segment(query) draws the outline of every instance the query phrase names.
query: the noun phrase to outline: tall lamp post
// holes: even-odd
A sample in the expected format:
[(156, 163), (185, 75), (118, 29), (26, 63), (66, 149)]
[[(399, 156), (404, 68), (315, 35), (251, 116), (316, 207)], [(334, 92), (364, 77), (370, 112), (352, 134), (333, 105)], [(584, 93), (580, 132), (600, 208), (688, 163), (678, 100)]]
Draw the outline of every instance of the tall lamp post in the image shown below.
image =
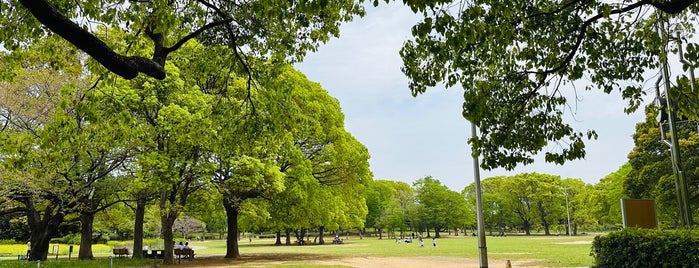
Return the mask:
[(570, 222), (570, 217), (569, 210), (568, 199), (567, 186), (564, 186), (563, 189), (564, 189), (565, 201), (566, 206), (567, 222), (567, 228), (568, 236), (572, 236), (572, 232)]
[[(484, 220), (481, 189), (480, 182), (479, 163), (477, 154), (472, 151), (473, 164), (474, 168), (474, 179), (476, 195), (477, 224), (478, 234), (479, 263), (481, 268), (488, 268), (487, 252), (485, 232), (484, 225)], [(475, 123), (471, 123), (472, 138), (475, 138), (477, 134)]]

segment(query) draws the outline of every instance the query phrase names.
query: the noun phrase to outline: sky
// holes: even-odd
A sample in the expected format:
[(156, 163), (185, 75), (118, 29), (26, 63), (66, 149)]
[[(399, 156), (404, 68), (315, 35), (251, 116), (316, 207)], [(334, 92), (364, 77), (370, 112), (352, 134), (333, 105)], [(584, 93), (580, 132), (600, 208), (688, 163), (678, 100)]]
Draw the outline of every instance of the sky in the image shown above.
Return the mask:
[[(474, 171), (470, 148), (467, 141), (471, 134), (470, 123), (461, 116), (462, 92), (460, 88), (431, 88), (424, 94), (413, 97), (408, 88), (408, 78), (401, 72), (402, 60), (399, 55), (399, 51), (405, 41), (410, 39), (410, 28), (421, 18), (397, 2), (377, 7), (367, 7), (367, 16), (345, 24), (341, 28), (340, 37), (320, 46), (317, 52), (307, 55), (303, 62), (295, 65), (309, 80), (317, 82), (339, 101), (345, 117), (345, 128), (368, 148), (371, 157), (369, 161), (375, 179), (402, 181), (411, 184), (418, 179), (429, 176), (439, 180), (452, 190), (459, 191), (474, 182)], [(595, 129), (599, 135), (599, 139), (586, 142), (586, 159), (567, 162), (562, 166), (543, 162), (543, 153), (533, 164), (518, 167), (511, 171), (500, 170), (480, 170), (481, 180), (489, 177), (534, 172), (556, 175), (566, 178), (578, 178), (592, 185), (627, 162), (627, 156), (633, 147), (632, 135), (635, 130), (635, 124), (643, 120), (642, 108), (631, 116), (622, 112), (625, 105), (618, 93), (609, 95), (596, 91), (578, 92), (580, 100), (571, 110), (564, 111), (574, 130), (585, 132), (589, 129)]]

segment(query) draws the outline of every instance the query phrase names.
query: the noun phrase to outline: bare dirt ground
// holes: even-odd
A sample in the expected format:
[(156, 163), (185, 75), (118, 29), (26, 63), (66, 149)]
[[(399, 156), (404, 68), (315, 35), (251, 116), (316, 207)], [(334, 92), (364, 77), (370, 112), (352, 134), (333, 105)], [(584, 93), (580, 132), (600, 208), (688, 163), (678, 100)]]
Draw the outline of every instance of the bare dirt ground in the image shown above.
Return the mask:
[[(340, 258), (331, 258), (316, 256), (297, 256), (281, 254), (264, 254), (266, 255), (246, 256), (236, 260), (223, 259), (222, 257), (208, 257), (198, 258), (192, 262), (184, 261), (180, 264), (160, 267), (197, 267), (218, 268), (243, 266), (248, 267), (266, 267), (271, 265), (275, 265), (301, 263), (313, 263), (323, 265), (338, 265), (357, 268), (373, 268), (377, 267), (386, 268), (422, 267), (445, 268), (475, 268), (480, 267), (478, 259), (451, 257), (362, 257)], [(522, 267), (535, 268), (532, 263), (534, 261), (520, 260), (510, 262), (511, 267)], [(489, 267), (503, 268), (507, 267), (507, 260), (495, 260), (489, 259), (488, 264)]]

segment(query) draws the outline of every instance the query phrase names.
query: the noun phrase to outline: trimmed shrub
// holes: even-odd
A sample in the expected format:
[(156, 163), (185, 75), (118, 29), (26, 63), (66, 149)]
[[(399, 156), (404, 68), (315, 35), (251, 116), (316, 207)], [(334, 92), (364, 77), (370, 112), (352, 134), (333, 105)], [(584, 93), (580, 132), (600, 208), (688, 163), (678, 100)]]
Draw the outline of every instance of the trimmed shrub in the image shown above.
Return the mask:
[(699, 263), (699, 230), (689, 229), (682, 229), (666, 231), (662, 231), (655, 229), (648, 229), (630, 228), (617, 232), (613, 232), (603, 236), (598, 236), (594, 238), (590, 255), (595, 258), (595, 267), (603, 268), (646, 267), (696, 267)]

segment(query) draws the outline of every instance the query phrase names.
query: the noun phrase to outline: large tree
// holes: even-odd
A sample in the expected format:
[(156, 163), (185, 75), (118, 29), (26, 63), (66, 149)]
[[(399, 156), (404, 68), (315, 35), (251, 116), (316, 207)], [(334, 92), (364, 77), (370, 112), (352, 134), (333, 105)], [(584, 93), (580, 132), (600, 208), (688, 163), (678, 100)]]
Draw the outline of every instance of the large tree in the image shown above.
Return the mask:
[[(7, 197), (22, 205), (31, 231), (31, 241), (35, 250), (29, 255), (29, 260), (45, 260), (50, 239), (61, 234), (60, 230), (65, 223), (79, 220), (82, 237), (79, 258), (91, 259), (92, 224), (96, 213), (116, 203), (115, 192), (122, 188), (114, 187), (117, 183), (115, 171), (127, 159), (130, 148), (131, 133), (130, 116), (124, 113), (110, 113), (106, 102), (102, 102), (102, 93), (85, 83), (90, 74), (83, 74), (78, 60), (80, 55), (66, 45), (64, 41), (56, 38), (47, 38), (30, 49), (21, 51), (22, 68), (16, 71), (15, 81), (0, 84), (6, 94), (2, 100), (4, 128), (2, 133), (5, 174), (6, 183), (1, 184), (9, 190)], [(56, 57), (42, 52), (48, 49), (55, 51), (64, 57)]]
[[(459, 226), (463, 226), (467, 221), (467, 203), (465, 197), (458, 193), (450, 190), (438, 180), (428, 176), (417, 180), (413, 185), (416, 192), (416, 200), (418, 204), (418, 217), (420, 221), (425, 229), (433, 228), (435, 237), (440, 238), (440, 230), (447, 228), (451, 229)], [(430, 236), (428, 231), (428, 237)]]
[[(652, 12), (657, 10), (664, 20), (671, 19), (674, 27), (689, 35), (694, 32), (693, 21), (699, 8), (694, 0), (649, 1), (548, 0), (542, 1), (517, 0), (513, 1), (482, 0), (468, 1), (438, 0), (423, 1), (405, 0), (406, 5), (425, 17), (412, 28), (413, 40), (407, 41), (401, 51), (404, 62), (403, 71), (410, 79), (410, 89), (413, 95), (417, 95), (438, 84), (444, 84), (448, 87), (462, 87), (464, 91), (463, 116), (480, 128), (481, 133), (470, 141), (476, 153), (482, 156), (481, 167), (489, 169), (500, 167), (511, 169), (517, 165), (532, 163), (536, 155), (546, 148), (556, 148), (546, 152), (545, 161), (559, 164), (585, 156), (584, 140), (598, 137), (594, 130), (575, 130), (564, 117), (564, 110), (574, 105), (581, 93), (576, 87), (587, 90), (620, 91), (623, 99), (629, 102), (624, 112), (636, 111), (642, 101), (643, 87), (646, 83), (644, 72), (658, 67), (666, 42), (657, 32), (654, 23), (659, 17)], [(695, 65), (697, 49), (690, 49), (688, 55), (688, 65)]]
[[(206, 39), (207, 43), (228, 46), (236, 55), (236, 61), (246, 63), (243, 50), (255, 57), (266, 57), (278, 61), (302, 59), (306, 52), (316, 49), (319, 44), (339, 35), (340, 22), (350, 21), (355, 15), (363, 15), (364, 11), (360, 4), (352, 0), (320, 1), (280, 1), (272, 0), (250, 1), (194, 0), (167, 1), (163, 0), (145, 1), (99, 0), (70, 1), (66, 0), (13, 0), (0, 2), (0, 45), (9, 50), (41, 40), (50, 31), (62, 37), (94, 58), (110, 71), (126, 79), (134, 79), (140, 72), (160, 80), (166, 76), (165, 63), (171, 53), (181, 48), (185, 42), (196, 37)], [(108, 41), (115, 36), (99, 34), (96, 25), (122, 29), (126, 34), (125, 40), (131, 43), (149, 44), (149, 52), (131, 50), (110, 46)]]
[[(661, 130), (656, 119), (659, 110), (651, 105), (646, 108), (646, 121), (637, 124), (636, 131), (633, 136), (635, 146), (628, 156), (631, 168), (623, 182), (624, 194), (631, 198), (638, 198), (655, 199), (658, 209), (658, 215), (662, 224), (671, 226), (678, 225), (677, 195), (669, 147), (661, 139)], [(699, 171), (696, 167), (699, 163), (699, 137), (696, 124), (692, 123), (678, 124), (679, 151), (681, 156), (681, 166), (686, 167), (683, 171), (689, 187), (689, 197), (695, 212), (697, 212), (697, 200), (699, 196), (699, 190), (696, 183), (699, 179)]]

